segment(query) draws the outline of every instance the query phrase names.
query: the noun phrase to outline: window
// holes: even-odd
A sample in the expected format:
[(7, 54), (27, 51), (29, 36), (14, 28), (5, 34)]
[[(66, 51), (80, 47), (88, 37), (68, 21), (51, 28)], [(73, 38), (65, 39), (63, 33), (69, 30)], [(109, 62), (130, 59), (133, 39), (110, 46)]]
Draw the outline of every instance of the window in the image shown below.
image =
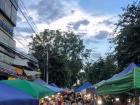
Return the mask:
[(10, 0), (16, 9), (17, 11), (18, 7), (18, 0)]
[(5, 0), (0, 0), (0, 8), (4, 13), (5, 9)]
[[(0, 0), (0, 10), (3, 11), (4, 14), (11, 20), (14, 25), (16, 25), (17, 9), (17, 0)], [(11, 1), (11, 2), (10, 3), (10, 1)]]
[(15, 8), (14, 7), (13, 5), (12, 7), (11, 10), (12, 8), (11, 19), (14, 24), (16, 24), (17, 12)]
[(10, 1), (9, 0), (5, 0), (5, 13), (8, 17), (9, 19), (11, 16), (11, 9), (12, 5)]

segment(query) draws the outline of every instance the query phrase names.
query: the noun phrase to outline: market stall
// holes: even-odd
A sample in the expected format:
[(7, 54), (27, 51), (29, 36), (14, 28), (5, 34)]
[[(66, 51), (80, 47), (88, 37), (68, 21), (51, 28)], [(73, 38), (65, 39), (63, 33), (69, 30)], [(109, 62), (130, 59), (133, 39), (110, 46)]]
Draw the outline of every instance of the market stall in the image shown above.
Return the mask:
[(121, 72), (115, 75), (111, 78), (105, 81), (100, 85), (98, 86), (96, 91), (97, 95), (114, 95), (121, 94), (123, 93), (130, 94), (135, 97), (135, 103), (137, 105), (136, 103), (138, 103), (138, 99), (140, 87), (140, 68), (135, 64), (133, 63), (131, 64)]
[(32, 82), (24, 80), (4, 80), (0, 81), (0, 83), (1, 83), (5, 84), (11, 87), (13, 87), (22, 91), (23, 92), (27, 93), (27, 94), (32, 96), (33, 97), (37, 99), (40, 99), (46, 96), (48, 96), (54, 94), (54, 93), (55, 92), (50, 89), (41, 85), (36, 84)]
[(44, 81), (40, 79), (38, 79), (33, 82), (40, 85), (44, 85), (43, 86), (48, 88), (55, 92), (60, 92), (64, 91), (64, 90), (56, 86), (53, 86), (48, 84)]
[(92, 83), (86, 82), (80, 86), (74, 90), (76, 91), (74, 92), (79, 92), (84, 91), (88, 88), (92, 87), (94, 85), (90, 84)]
[(100, 95), (114, 94), (118, 94), (121, 93), (126, 92), (132, 89), (136, 89), (140, 87), (140, 75), (139, 77), (140, 73), (140, 68), (134, 64), (130, 64), (128, 67), (121, 72), (115, 75), (111, 78), (105, 81), (104, 82), (104, 83), (98, 86), (97, 89), (97, 94)]
[(38, 100), (27, 94), (15, 88), (5, 84), (1, 83), (0, 84), (0, 104), (3, 105), (38, 105), (39, 104)]

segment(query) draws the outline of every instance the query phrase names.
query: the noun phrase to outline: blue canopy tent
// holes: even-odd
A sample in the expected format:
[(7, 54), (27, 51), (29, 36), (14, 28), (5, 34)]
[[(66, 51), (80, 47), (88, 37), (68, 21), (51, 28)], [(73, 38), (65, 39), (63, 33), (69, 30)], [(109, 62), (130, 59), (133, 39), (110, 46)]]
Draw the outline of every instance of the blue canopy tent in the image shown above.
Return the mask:
[(31, 96), (30, 96), (23, 92), (12, 87), (11, 87), (8, 85), (1, 83), (0, 84), (0, 105), (38, 105), (39, 104), (38, 100), (34, 98)]
[(63, 89), (51, 86), (52, 85), (48, 85), (46, 86), (56, 92), (60, 92), (64, 90)]
[(60, 92), (64, 90), (58, 87), (55, 87), (48, 84), (42, 80), (40, 79), (38, 79), (34, 81), (36, 83), (44, 86), (50, 89), (55, 92)]
[(105, 80), (103, 80), (99, 82), (95, 84), (94, 85), (96, 90), (97, 88), (98, 87), (105, 83)]
[(46, 85), (46, 82), (41, 79), (38, 79), (34, 80), (34, 84), (35, 83), (43, 85)]
[(122, 77), (133, 71), (134, 68), (139, 66), (135, 65), (137, 64), (132, 63), (130, 64), (129, 65), (129, 66), (124, 69), (124, 70), (117, 74), (116, 74), (111, 78), (106, 81), (112, 81)]
[(51, 83), (50, 85), (54, 87), (58, 87), (59, 88), (55, 83)]
[(93, 86), (91, 83), (87, 82), (84, 83), (84, 84), (79, 87), (75, 89), (75, 92), (80, 92), (88, 88), (94, 87)]

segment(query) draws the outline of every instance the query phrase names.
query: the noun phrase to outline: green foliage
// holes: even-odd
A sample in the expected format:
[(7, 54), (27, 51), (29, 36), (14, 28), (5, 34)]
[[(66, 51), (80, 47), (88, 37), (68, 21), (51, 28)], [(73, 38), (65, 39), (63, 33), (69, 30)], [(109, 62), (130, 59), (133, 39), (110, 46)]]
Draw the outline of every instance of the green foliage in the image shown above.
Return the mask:
[[(89, 50), (85, 49), (85, 47), (83, 44), (83, 42), (78, 35), (76, 35), (72, 32), (61, 32), (58, 30), (45, 30), (45, 31), (34, 37), (33, 37), (32, 41), (33, 40), (30, 44), (30, 49), (33, 54), (39, 61), (40, 65), (40, 69), (42, 70), (42, 74), (47, 73), (43, 71), (45, 66), (48, 67), (49, 75), (49, 82), (53, 82), (60, 86), (66, 86), (66, 85), (70, 87), (71, 86), (77, 81), (77, 76), (80, 70), (82, 69), (83, 65), (83, 59), (87, 59), (89, 54)], [(47, 51), (48, 53), (48, 62), (49, 64), (47, 66), (46, 56), (47, 58)]]
[(118, 63), (118, 65), (120, 68), (121, 69), (126, 66), (130, 63), (133, 62), (137, 64), (140, 63), (139, 61), (140, 59), (139, 60), (140, 54), (140, 47), (139, 49), (140, 43), (140, 4), (135, 2), (135, 3), (131, 4), (133, 5), (128, 5), (126, 9), (124, 9), (124, 14), (123, 12), (120, 16), (120, 19), (117, 25), (117, 37), (114, 39), (115, 47), (116, 45), (115, 50), (116, 54), (115, 55), (117, 59)]
[(104, 59), (100, 57), (97, 61), (92, 64), (90, 63), (87, 64), (85, 68), (85, 72), (87, 80), (88, 81), (94, 84), (103, 80), (105, 80), (109, 78), (116, 73), (116, 71), (117, 67), (115, 63), (114, 56), (112, 55), (106, 55), (108, 56)]

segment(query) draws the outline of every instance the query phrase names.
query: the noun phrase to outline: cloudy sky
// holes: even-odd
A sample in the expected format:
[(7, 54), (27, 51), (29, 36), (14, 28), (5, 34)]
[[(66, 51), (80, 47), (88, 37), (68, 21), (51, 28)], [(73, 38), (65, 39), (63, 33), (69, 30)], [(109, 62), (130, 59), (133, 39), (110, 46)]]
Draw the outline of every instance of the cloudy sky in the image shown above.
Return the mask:
[[(69, 30), (74, 31), (78, 36), (79, 34), (84, 41), (84, 43), (87, 48), (93, 49), (94, 53), (94, 57), (97, 58), (100, 56), (105, 56), (105, 53), (107, 53), (111, 50), (111, 46), (108, 42), (108, 39), (112, 37), (112, 34), (115, 27), (114, 24), (117, 22), (119, 13), (122, 13), (122, 7), (126, 7), (126, 6), (134, 1), (130, 0), (22, 0), (30, 15), (30, 19), (33, 20), (36, 25), (39, 32), (40, 32), (47, 28), (48, 29), (59, 29), (63, 31), (65, 31)], [(27, 52), (28, 50), (28, 43), (26, 43), (31, 41), (30, 37), (33, 33), (33, 32), (27, 22), (23, 16), (20, 12), (18, 12), (17, 25), (15, 35), (15, 39), (18, 40), (16, 46), (17, 44), (17, 48), (23, 51)]]

